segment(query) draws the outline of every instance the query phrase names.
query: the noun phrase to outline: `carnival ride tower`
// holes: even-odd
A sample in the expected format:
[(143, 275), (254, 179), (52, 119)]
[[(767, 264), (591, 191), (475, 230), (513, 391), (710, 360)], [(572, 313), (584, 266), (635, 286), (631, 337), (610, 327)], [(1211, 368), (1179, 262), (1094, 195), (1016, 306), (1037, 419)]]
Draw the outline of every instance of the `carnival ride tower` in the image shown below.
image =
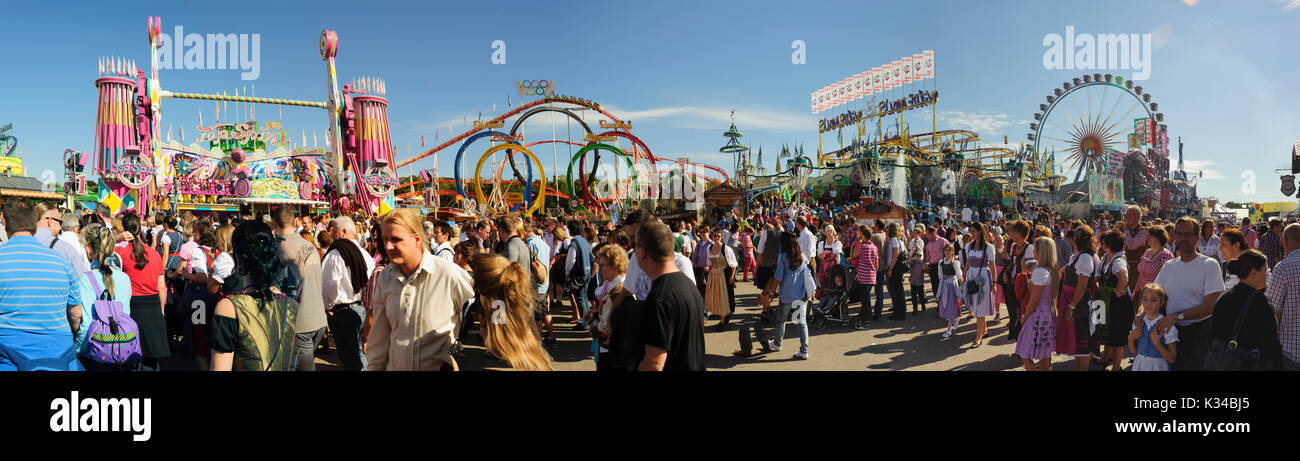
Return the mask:
[(100, 76), (95, 82), (98, 94), (93, 172), (99, 175), (101, 183), (99, 198), (114, 214), (130, 208), (141, 214), (148, 212), (153, 182), (156, 171), (153, 160), (153, 126), (154, 114), (146, 90), (148, 82), (142, 71), (129, 61), (116, 58), (108, 58), (100, 61)]

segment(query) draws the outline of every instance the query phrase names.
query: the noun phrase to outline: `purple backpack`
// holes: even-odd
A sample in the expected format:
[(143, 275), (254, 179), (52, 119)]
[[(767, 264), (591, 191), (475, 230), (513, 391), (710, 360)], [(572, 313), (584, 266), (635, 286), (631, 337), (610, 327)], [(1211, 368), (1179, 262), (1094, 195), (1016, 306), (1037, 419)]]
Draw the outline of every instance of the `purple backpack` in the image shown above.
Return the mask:
[(93, 318), (90, 323), (87, 337), (88, 345), (86, 357), (98, 364), (120, 367), (124, 369), (133, 369), (141, 362), (142, 356), (138, 327), (135, 321), (125, 313), (123, 303), (119, 301), (98, 299), (105, 293), (98, 282), (100, 275), (88, 270), (87, 275), (97, 296), (93, 303)]

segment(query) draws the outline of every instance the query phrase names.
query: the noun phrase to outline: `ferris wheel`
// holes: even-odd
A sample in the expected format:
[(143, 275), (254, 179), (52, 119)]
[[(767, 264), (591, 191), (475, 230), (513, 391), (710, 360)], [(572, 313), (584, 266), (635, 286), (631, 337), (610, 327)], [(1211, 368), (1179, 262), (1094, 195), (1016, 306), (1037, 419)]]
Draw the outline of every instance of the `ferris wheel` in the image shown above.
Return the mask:
[(1054, 163), (1050, 168), (1059, 174), (1075, 169), (1075, 182), (1085, 172), (1100, 171), (1111, 151), (1127, 151), (1127, 135), (1134, 130), (1134, 117), (1142, 117), (1162, 124), (1165, 116), (1158, 111), (1158, 105), (1142, 87), (1121, 77), (1097, 73), (1074, 78), (1046, 96), (1046, 103), (1040, 104), (1027, 136), (1041, 164)]

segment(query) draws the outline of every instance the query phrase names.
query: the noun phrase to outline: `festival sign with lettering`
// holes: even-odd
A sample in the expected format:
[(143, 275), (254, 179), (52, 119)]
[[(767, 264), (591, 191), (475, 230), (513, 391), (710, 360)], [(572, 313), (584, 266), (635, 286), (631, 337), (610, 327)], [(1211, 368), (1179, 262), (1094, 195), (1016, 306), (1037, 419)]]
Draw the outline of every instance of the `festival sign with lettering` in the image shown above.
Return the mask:
[(195, 126), (200, 133), (197, 141), (201, 143), (207, 140), (210, 149), (229, 152), (237, 148), (247, 151), (266, 150), (268, 144), (284, 144), (288, 137), (283, 130), (279, 130), (279, 122), (267, 122), (264, 130), (257, 130), (258, 122), (254, 121), (239, 124), (229, 123), (220, 123), (207, 127)]

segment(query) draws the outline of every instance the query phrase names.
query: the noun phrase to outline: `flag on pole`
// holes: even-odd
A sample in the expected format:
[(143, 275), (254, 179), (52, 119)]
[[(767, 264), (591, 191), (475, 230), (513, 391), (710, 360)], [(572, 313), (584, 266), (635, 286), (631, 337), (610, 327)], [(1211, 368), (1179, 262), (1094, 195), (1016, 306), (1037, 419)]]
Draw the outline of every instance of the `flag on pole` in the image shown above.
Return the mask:
[(313, 147), (317, 147), (318, 143), (317, 133), (315, 129), (313, 131), (313, 144), (312, 142)]
[(929, 79), (935, 78), (935, 54), (934, 50), (924, 50), (922, 54), (924, 56), (923, 63), (925, 70), (925, 77)]
[(881, 67), (882, 77), (881, 79), (882, 83), (882, 90), (886, 91), (890, 90), (894, 88), (893, 84), (892, 71), (892, 64), (887, 64)]
[(422, 149), (425, 145), (425, 142), (424, 137), (422, 134), (420, 138), (421, 142), (421, 145)]
[(903, 68), (902, 64), (900, 60), (896, 60), (891, 63), (892, 85), (894, 86), (890, 89), (900, 87), (904, 83), (902, 80), (902, 72)]
[(909, 83), (913, 81), (912, 75), (911, 56), (906, 56), (901, 58), (898, 62), (901, 63), (902, 69), (902, 79), (901, 83), (904, 84)]
[(817, 92), (815, 91), (811, 93), (811, 106), (812, 114), (818, 114), (817, 99)]
[(183, 126), (179, 129), (179, 136), (181, 140), (181, 143), (185, 143), (185, 137), (184, 133)]
[(915, 54), (912, 57), (913, 82), (918, 82), (924, 80), (926, 77), (925, 72), (924, 61), (925, 59), (923, 54)]
[(307, 145), (305, 135), (305, 128), (302, 132), (302, 140), (301, 144), (304, 149)]
[(507, 99), (508, 107), (512, 106), (510, 94), (509, 96), (508, 94)]
[(169, 143), (173, 142), (172, 137), (172, 133), (173, 133), (172, 129), (172, 125), (169, 121), (169, 127), (167, 133), (168, 139), (167, 139)]
[(872, 69), (872, 94), (883, 92), (883, 76), (882, 67), (878, 66)]
[(202, 112), (201, 109), (199, 110), (197, 110), (198, 116), (198, 126), (203, 126)]

